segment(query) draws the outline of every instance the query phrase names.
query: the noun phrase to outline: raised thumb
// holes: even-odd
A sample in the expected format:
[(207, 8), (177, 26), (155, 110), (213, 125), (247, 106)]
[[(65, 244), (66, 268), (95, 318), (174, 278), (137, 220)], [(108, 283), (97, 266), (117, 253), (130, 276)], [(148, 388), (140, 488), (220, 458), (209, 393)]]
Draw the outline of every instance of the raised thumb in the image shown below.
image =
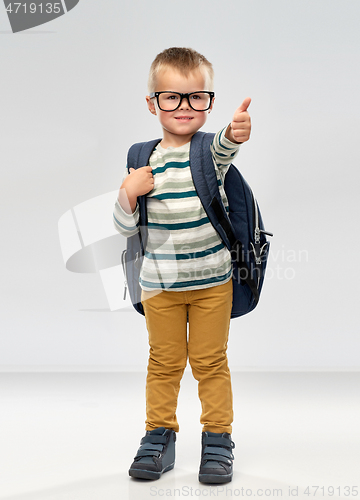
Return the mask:
[(238, 109), (239, 113), (240, 112), (248, 111), (247, 110), (251, 102), (251, 98), (250, 97), (246, 97), (243, 102)]

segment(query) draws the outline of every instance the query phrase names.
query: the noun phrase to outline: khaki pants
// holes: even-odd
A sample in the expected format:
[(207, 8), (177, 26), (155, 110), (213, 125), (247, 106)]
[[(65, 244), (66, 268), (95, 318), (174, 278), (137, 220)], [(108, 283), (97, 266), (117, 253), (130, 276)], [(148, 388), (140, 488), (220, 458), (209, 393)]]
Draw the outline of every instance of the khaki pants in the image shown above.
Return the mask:
[[(144, 308), (150, 346), (146, 386), (146, 431), (163, 426), (178, 432), (179, 428), (176, 416), (177, 402), (181, 379), (186, 366), (188, 356), (194, 378), (198, 381), (198, 392), (202, 407), (200, 422), (203, 426), (202, 431), (221, 432), (231, 433), (233, 417), (231, 378), (226, 354), (232, 305), (232, 279), (226, 283), (208, 288), (189, 291), (160, 291), (150, 292), (142, 291), (141, 300)], [(189, 336), (187, 339), (187, 312), (189, 321)]]

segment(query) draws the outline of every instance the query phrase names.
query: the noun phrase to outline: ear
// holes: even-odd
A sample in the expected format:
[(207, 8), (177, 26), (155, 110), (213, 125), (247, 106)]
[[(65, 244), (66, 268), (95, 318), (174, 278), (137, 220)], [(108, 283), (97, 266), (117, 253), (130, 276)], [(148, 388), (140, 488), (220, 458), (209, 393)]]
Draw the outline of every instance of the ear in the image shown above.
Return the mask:
[(150, 98), (150, 96), (146, 96), (146, 100), (148, 108), (152, 114), (157, 115), (156, 110), (154, 102), (154, 99)]
[(213, 108), (215, 99), (215, 96), (212, 100), (211, 105), (208, 111), (209, 114)]

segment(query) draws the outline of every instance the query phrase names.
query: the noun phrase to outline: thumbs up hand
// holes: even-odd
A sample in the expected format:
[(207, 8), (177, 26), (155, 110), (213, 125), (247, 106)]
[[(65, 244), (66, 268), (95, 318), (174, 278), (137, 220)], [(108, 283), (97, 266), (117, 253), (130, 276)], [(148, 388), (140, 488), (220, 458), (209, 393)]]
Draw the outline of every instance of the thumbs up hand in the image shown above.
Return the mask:
[(247, 110), (251, 102), (251, 98), (247, 97), (234, 113), (232, 121), (229, 125), (226, 131), (225, 136), (232, 142), (237, 143), (241, 143), (245, 142), (249, 139), (251, 130), (251, 121), (250, 116)]

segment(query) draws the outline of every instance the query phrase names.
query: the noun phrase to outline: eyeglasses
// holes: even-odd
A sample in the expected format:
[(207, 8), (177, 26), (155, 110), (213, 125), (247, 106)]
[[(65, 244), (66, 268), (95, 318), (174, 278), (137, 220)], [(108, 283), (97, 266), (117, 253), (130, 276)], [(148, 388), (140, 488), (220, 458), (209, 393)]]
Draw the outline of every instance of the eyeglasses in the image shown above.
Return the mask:
[(205, 111), (209, 109), (211, 105), (212, 101), (215, 96), (214, 92), (207, 91), (203, 91), (188, 93), (184, 93), (165, 91), (161, 91), (159, 92), (154, 92), (150, 93), (150, 98), (156, 98), (159, 109), (163, 111), (174, 111), (179, 108), (181, 104), (183, 99), (186, 98), (191, 108), (196, 111)]

